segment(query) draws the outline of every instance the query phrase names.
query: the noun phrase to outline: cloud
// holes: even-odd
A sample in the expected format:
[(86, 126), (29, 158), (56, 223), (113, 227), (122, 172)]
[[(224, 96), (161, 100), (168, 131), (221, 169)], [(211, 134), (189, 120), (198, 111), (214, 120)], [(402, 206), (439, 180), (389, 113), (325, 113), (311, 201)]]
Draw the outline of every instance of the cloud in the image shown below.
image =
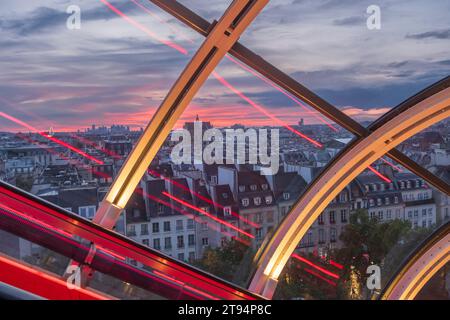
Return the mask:
[(415, 39), (419, 40), (432, 38), (437, 39), (443, 40), (450, 39), (450, 29), (445, 29), (447, 30), (438, 30), (421, 33), (408, 35), (407, 34), (406, 38), (411, 39)]
[(362, 15), (358, 16), (353, 16), (341, 19), (337, 19), (333, 21), (333, 24), (339, 26), (347, 26), (364, 25), (365, 23), (365, 17)]

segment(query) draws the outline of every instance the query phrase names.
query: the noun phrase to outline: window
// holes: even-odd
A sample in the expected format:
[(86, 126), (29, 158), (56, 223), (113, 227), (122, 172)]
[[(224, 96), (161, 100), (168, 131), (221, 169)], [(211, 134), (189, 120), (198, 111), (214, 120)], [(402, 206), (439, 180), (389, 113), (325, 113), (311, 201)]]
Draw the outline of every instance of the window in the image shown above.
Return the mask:
[(373, 219), (371, 220), (375, 219), (375, 213), (376, 212), (372, 211), (370, 213), (370, 219)]
[(323, 213), (321, 213), (318, 218), (318, 222), (321, 226), (322, 225), (324, 224)]
[(184, 248), (184, 236), (177, 236), (177, 248)]
[(268, 189), (268, 185), (266, 184), (262, 184), (261, 186), (262, 190), (267, 191)]
[(325, 234), (323, 229), (319, 229), (318, 234), (319, 232), (319, 244), (321, 244), (325, 243)]
[(330, 242), (336, 242), (336, 230), (335, 228), (331, 228), (330, 231)]
[(341, 215), (341, 221), (342, 223), (346, 223), (347, 221), (347, 211), (344, 209), (343, 209), (340, 211)]
[(142, 242), (145, 246), (149, 246), (149, 239), (143, 239)]
[(178, 256), (178, 260), (182, 261), (186, 260), (185, 259), (184, 253), (179, 253)]
[(195, 235), (191, 234), (192, 235), (188, 235), (188, 246), (193, 247), (191, 246), (195, 246)]
[(266, 196), (265, 199), (267, 205), (268, 203), (268, 205), (272, 203), (273, 199), (272, 196)]
[(141, 235), (147, 235), (149, 234), (148, 225), (149, 224), (141, 224)]
[(96, 206), (82, 206), (84, 207), (79, 207), (78, 211), (79, 215), (83, 217), (88, 219), (92, 219), (94, 217), (96, 210)]
[(208, 246), (209, 244), (209, 239), (207, 237), (203, 237), (205, 238), (202, 238), (202, 245), (204, 246)]
[(192, 219), (188, 219), (187, 222), (187, 229), (189, 230), (193, 230), (194, 228), (194, 220)]
[(335, 215), (335, 211), (330, 211), (329, 214), (329, 218), (330, 224), (334, 224), (336, 222)]
[(387, 219), (390, 220), (392, 219), (392, 211), (393, 210), (389, 209), (387, 211)]
[(218, 181), (217, 176), (213, 175), (215, 176), (211, 176), (211, 183), (213, 184), (217, 184)]
[(381, 198), (377, 198), (377, 205), (380, 206), (382, 205), (382, 199)]
[(260, 205), (261, 203), (261, 198), (259, 197), (255, 197), (254, 200), (254, 204), (256, 205)]
[(170, 232), (171, 230), (171, 225), (170, 221), (165, 221), (163, 224), (163, 228), (164, 232)]
[(389, 197), (386, 197), (385, 200), (385, 204), (388, 205), (390, 204), (390, 200)]
[(182, 231), (183, 229), (183, 220), (176, 220), (176, 231)]
[(171, 249), (172, 247), (171, 237), (165, 237), (164, 242), (164, 248), (167, 249)]
[(253, 183), (250, 187), (251, 191), (256, 191), (257, 190), (257, 186), (254, 184)]
[(242, 205), (246, 207), (249, 205), (249, 199), (247, 198), (243, 198), (242, 201)]
[(160, 240), (159, 238), (155, 238), (154, 240), (153, 238), (153, 247), (154, 249), (159, 250), (161, 249), (160, 244)]
[(262, 214), (260, 213), (256, 213), (254, 217), (255, 222), (257, 223), (261, 223), (262, 221)]
[(159, 223), (152, 223), (152, 232), (155, 233), (159, 233)]
[(202, 231), (207, 231), (208, 230), (208, 226), (207, 222), (203, 222), (202, 221), (201, 226)]
[(195, 252), (189, 252), (189, 261), (194, 261), (195, 259)]
[(224, 207), (223, 212), (224, 210), (224, 216), (231, 216), (231, 207)]
[(272, 211), (268, 211), (266, 216), (267, 218), (267, 222), (271, 223), (272, 222), (274, 221), (274, 216)]
[(424, 218), (427, 214), (427, 210), (426, 209), (422, 209), (422, 215)]
[(128, 225), (127, 228), (127, 235), (130, 236), (136, 236), (136, 230), (135, 225)]
[(384, 212), (382, 211), (378, 211), (378, 216), (380, 220), (383, 220), (384, 218)]
[(163, 204), (159, 203), (157, 205), (157, 211), (158, 215), (159, 215), (163, 214), (164, 210), (164, 208)]
[(397, 204), (399, 203), (399, 199), (398, 196), (395, 196), (394, 199), (394, 203)]
[(260, 240), (262, 237), (262, 228), (256, 228), (255, 232), (255, 236), (257, 240)]
[(244, 192), (245, 190), (245, 186), (244, 185), (240, 185), (239, 188), (239, 192)]
[(283, 199), (285, 200), (289, 200), (290, 196), (290, 193), (286, 192), (284, 192), (283, 195)]

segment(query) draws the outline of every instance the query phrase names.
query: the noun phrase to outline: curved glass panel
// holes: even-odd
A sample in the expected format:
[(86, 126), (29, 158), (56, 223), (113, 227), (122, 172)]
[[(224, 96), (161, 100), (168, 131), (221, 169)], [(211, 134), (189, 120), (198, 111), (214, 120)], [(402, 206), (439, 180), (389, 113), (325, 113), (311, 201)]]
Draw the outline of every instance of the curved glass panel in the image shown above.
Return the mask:
[[(135, 240), (236, 284), (246, 287), (253, 259), (267, 234), (271, 234), (312, 180), (337, 153), (352, 139), (352, 135), (335, 124), (324, 119), (321, 115), (281, 92), (267, 80), (234, 60), (226, 57), (205, 84), (190, 105), (181, 116), (170, 136), (159, 152), (126, 208), (127, 235)], [(320, 118), (321, 124), (311, 124), (310, 118)]]
[[(122, 2), (101, 0), (103, 1), (72, 1), (70, 5), (57, 1), (34, 2), (18, 1), (3, 1), (0, 5), (0, 62), (0, 132), (0, 178), (86, 218), (91, 218), (134, 144), (173, 83), (204, 38), (180, 24), (168, 21), (169, 17), (157, 7), (147, 1), (137, 0)], [(123, 221), (117, 225), (119, 230), (123, 230)]]
[(327, 207), (309, 230), (296, 249), (282, 274), (274, 298), (283, 299), (370, 299), (379, 293), (393, 276), (404, 261), (421, 243), (439, 227), (449, 221), (442, 218), (442, 213), (448, 205), (449, 197), (430, 187), (427, 183), (396, 163), (384, 158), (371, 165), (381, 176), (372, 171), (368, 170), (361, 174), (340, 193)]
[(446, 22), (450, 17), (450, 3), (430, 2), (418, 0), (403, 2), (381, 1), (376, 2), (364, 1), (331, 2), (327, 1), (284, 1), (271, 1), (243, 36), (241, 42), (249, 48), (346, 113), (363, 124), (367, 125), (406, 99), (449, 74), (448, 26)]
[(450, 145), (449, 141), (450, 133), (450, 119), (447, 119), (436, 124), (409, 139), (396, 148), (401, 151), (417, 163), (422, 166), (447, 183), (450, 184)]
[(450, 277), (449, 279), (450, 271), (450, 264), (448, 263), (440, 269), (429, 281), (422, 289), (416, 297), (415, 300), (450, 300)]

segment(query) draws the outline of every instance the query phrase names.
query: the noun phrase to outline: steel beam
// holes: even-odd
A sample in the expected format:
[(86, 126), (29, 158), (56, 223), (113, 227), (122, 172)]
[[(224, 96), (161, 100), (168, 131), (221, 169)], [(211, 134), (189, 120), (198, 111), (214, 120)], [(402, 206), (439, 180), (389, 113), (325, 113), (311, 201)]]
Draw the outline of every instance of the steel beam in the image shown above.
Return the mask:
[(143, 134), (124, 164), (101, 205), (94, 218), (94, 222), (106, 228), (113, 228), (121, 212), (130, 198), (148, 167), (167, 137), (178, 119), (208, 77), (244, 31), (267, 4), (269, 0), (234, 0), (219, 21), (212, 26), (204, 42), (180, 76), (153, 117)]
[[(313, 108), (328, 118), (358, 137), (367, 137), (375, 127), (373, 126), (367, 128), (362, 125), (322, 98), (299, 83), (294, 79), (280, 70), (258, 55), (238, 42), (231, 49), (229, 53), (277, 85), (284, 90)], [(202, 35), (206, 36), (211, 25), (208, 21), (204, 19), (175, 0), (148, 0), (156, 5)], [(424, 169), (418, 164), (406, 156), (402, 156), (400, 151), (393, 150), (386, 154), (386, 155), (429, 183), (443, 193), (450, 195), (450, 185), (427, 170)], [(377, 125), (384, 123), (390, 116), (400, 112), (407, 106), (414, 102), (415, 98), (423, 98), (424, 94), (432, 94), (434, 91), (450, 85), (450, 78), (448, 77), (401, 104), (376, 122)]]
[(399, 269), (380, 296), (381, 300), (413, 300), (425, 285), (444, 265), (450, 261), (450, 222), (448, 222), (440, 228), (431, 236), (419, 246), (417, 250), (410, 255)]
[(446, 88), (398, 114), (382, 125), (367, 137), (359, 139), (350, 146), (312, 183), (280, 225), (262, 252), (257, 263), (257, 269), (252, 279), (249, 289), (253, 292), (260, 294), (264, 294), (266, 298), (271, 298), (275, 288), (274, 284), (299, 242), (328, 204), (353, 180), (373, 162), (404, 141), (424, 129), (450, 116), (450, 88)]

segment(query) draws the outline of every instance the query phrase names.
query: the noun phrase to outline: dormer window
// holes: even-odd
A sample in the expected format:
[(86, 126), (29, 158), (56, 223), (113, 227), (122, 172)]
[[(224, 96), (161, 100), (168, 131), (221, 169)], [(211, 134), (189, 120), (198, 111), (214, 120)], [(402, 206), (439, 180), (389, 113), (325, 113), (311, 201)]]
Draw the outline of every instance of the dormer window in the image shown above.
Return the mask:
[(244, 192), (245, 190), (245, 186), (244, 185), (240, 185), (239, 188), (239, 192)]
[(378, 206), (382, 205), (382, 199), (381, 198), (377, 198), (377, 204)]
[(365, 188), (366, 192), (370, 191), (370, 186), (369, 185), (365, 185)]
[(254, 204), (256, 205), (260, 205), (261, 203), (261, 197), (255, 197), (254, 200)]
[(399, 203), (399, 199), (398, 196), (395, 196), (394, 201), (394, 203), (398, 204)]
[(372, 184), (372, 189), (373, 191), (377, 191), (377, 184)]
[(290, 193), (288, 192), (284, 192), (283, 195), (283, 199), (285, 200), (289, 200), (290, 196)]
[(249, 205), (249, 199), (247, 198), (243, 198), (242, 200), (242, 204), (245, 208), (246, 207)]
[(390, 204), (390, 200), (389, 197), (386, 197), (385, 200), (385, 204), (388, 205)]
[(267, 189), (268, 191), (268, 185), (266, 184), (262, 184), (261, 186), (262, 190), (266, 191)]
[(231, 216), (231, 207), (224, 207), (224, 216)]
[(256, 191), (257, 190), (257, 186), (254, 184), (253, 183), (250, 187), (251, 191)]
[(222, 197), (225, 199), (228, 199), (228, 193), (222, 193)]
[(265, 198), (266, 204), (271, 204), (273, 200), (272, 196), (266, 196)]
[(369, 202), (369, 206), (372, 207), (376, 204), (375, 203), (373, 199), (370, 199)]

